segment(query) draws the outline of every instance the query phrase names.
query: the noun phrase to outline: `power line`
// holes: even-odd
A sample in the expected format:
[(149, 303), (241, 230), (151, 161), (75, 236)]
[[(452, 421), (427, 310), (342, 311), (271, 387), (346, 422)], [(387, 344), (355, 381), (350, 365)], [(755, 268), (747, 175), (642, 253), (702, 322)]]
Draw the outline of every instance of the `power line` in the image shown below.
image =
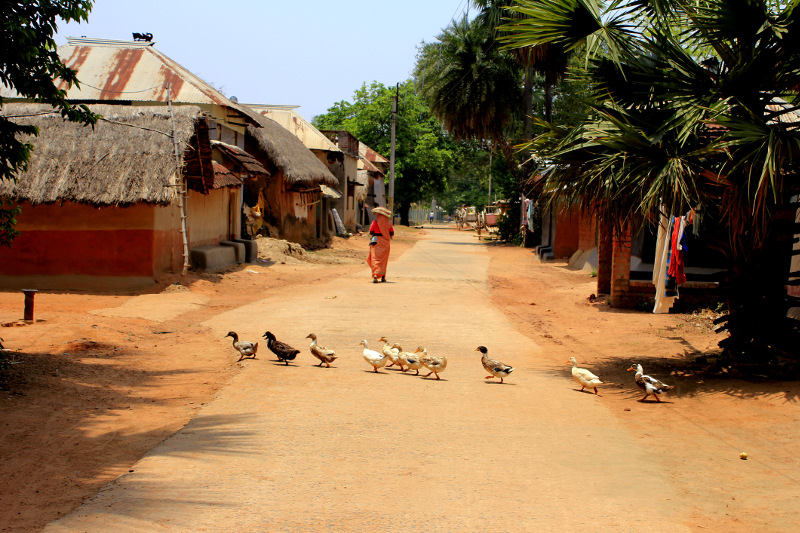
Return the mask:
[(81, 82), (80, 85), (89, 87), (102, 92), (108, 92), (118, 94), (132, 94), (146, 92), (156, 89), (164, 86), (161, 84), (148, 88), (140, 90), (134, 91), (116, 91), (109, 89), (103, 89), (96, 87), (84, 82)]

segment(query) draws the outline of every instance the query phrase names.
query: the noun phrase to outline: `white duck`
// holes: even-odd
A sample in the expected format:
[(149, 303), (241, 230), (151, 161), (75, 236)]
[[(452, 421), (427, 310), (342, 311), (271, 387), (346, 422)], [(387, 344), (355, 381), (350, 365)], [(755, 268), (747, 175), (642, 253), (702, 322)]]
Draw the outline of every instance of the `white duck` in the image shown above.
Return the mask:
[(378, 368), (385, 366), (390, 358), (386, 355), (373, 350), (369, 349), (367, 340), (363, 339), (360, 343), (364, 348), (362, 354), (366, 362), (373, 366), (375, 373), (378, 373)]
[(635, 371), (635, 382), (641, 389), (645, 391), (645, 396), (639, 400), (640, 402), (645, 400), (649, 395), (653, 395), (659, 403), (661, 401), (658, 396), (658, 394), (663, 394), (674, 387), (666, 384), (648, 375), (644, 375), (642, 367), (640, 364), (633, 364), (627, 371)]
[(426, 375), (422, 377), (428, 378), (431, 374), (435, 374), (437, 380), (441, 379), (439, 373), (445, 370), (448, 362), (446, 356), (433, 356), (428, 354), (426, 348), (421, 346), (416, 349), (414, 354), (419, 354), (420, 361), (430, 372)]
[(379, 339), (379, 342), (384, 342), (382, 350), (383, 354), (389, 357), (390, 363), (386, 365), (386, 368), (390, 367), (396, 364), (400, 367), (401, 371), (404, 371), (402, 362), (400, 361), (398, 357), (400, 350), (398, 347), (400, 345), (394, 344), (390, 345), (388, 339), (384, 336)]
[(578, 383), (582, 385), (581, 391), (583, 391), (586, 387), (593, 388), (595, 393), (598, 395), (597, 386), (604, 383), (595, 375), (587, 369), (578, 367), (576, 359), (574, 357), (570, 357), (566, 363), (572, 363), (572, 368), (571, 372), (573, 377)]
[(401, 349), (397, 358), (407, 367), (402, 371), (413, 370), (417, 371), (415, 375), (419, 375), (419, 369), (423, 366), (418, 353), (424, 351), (424, 347), (418, 347), (417, 351), (413, 352), (406, 352), (401, 350), (403, 349), (396, 344), (394, 345)]

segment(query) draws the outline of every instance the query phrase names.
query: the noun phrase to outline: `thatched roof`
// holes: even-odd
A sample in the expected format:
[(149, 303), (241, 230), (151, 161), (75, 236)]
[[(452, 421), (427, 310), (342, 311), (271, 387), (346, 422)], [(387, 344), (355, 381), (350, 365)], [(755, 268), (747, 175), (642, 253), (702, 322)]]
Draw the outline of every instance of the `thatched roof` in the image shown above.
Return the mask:
[(276, 122), (253, 111), (249, 115), (259, 126), (249, 125), (247, 131), (269, 160), (279, 169), (283, 172), (284, 178), (289, 186), (302, 185), (313, 185), (321, 183), (333, 187), (338, 187), (338, 180), (318, 158), (293, 134)]
[(238, 147), (216, 140), (211, 140), (211, 145), (225, 155), (237, 168), (237, 170), (245, 172), (253, 176), (270, 176), (269, 170), (262, 165), (251, 155)]
[[(170, 181), (175, 168), (172, 138), (159, 132), (170, 133), (172, 127), (167, 107), (147, 107), (91, 105), (92, 111), (105, 117), (93, 128), (66, 121), (48, 105), (36, 104), (6, 104), (0, 111), (4, 116), (15, 117), (14, 122), (38, 125), (39, 136), (30, 138), (34, 147), (28, 171), (19, 175), (17, 184), (11, 180), (0, 180), (0, 196), (34, 204), (61, 201), (83, 202), (99, 205), (126, 205), (141, 202), (165, 204), (170, 202), (176, 192)], [(195, 133), (195, 124), (202, 119), (200, 108), (195, 106), (180, 106), (175, 108), (175, 127), (181, 155), (184, 151)]]

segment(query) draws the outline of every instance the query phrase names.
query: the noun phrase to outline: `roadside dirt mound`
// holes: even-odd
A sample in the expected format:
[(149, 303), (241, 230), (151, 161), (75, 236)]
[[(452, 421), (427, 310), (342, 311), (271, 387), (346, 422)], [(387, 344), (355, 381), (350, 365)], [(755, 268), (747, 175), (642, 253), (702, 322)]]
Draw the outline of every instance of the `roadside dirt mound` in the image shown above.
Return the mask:
[(362, 235), (356, 235), (349, 238), (333, 237), (326, 247), (311, 249), (306, 249), (299, 244), (289, 241), (263, 237), (257, 239), (258, 251), (258, 263), (268, 265), (277, 263), (282, 264), (297, 264), (302, 262), (316, 264), (356, 264), (364, 261), (365, 257), (363, 245), (366, 241), (366, 237)]

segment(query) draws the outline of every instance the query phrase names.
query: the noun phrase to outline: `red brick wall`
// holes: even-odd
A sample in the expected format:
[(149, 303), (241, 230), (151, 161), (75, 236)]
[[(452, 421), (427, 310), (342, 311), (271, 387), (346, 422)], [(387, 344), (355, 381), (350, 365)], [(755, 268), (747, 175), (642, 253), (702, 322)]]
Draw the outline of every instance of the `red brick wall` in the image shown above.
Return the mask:
[(603, 224), (598, 226), (598, 261), (597, 294), (611, 294), (611, 276), (613, 248), (612, 234), (613, 228), (608, 224)]
[(580, 213), (576, 207), (560, 209), (557, 216), (556, 229), (553, 246), (553, 251), (555, 259), (568, 258), (578, 249), (580, 218)]
[(581, 212), (580, 217), (578, 243), (578, 249), (583, 250), (589, 250), (597, 246), (597, 223), (595, 217), (589, 215)]
[(614, 233), (613, 242), (611, 278), (611, 302), (614, 307), (623, 308), (629, 308), (636, 304), (630, 292), (630, 268), (631, 246), (631, 236), (629, 225), (626, 224), (622, 229)]

